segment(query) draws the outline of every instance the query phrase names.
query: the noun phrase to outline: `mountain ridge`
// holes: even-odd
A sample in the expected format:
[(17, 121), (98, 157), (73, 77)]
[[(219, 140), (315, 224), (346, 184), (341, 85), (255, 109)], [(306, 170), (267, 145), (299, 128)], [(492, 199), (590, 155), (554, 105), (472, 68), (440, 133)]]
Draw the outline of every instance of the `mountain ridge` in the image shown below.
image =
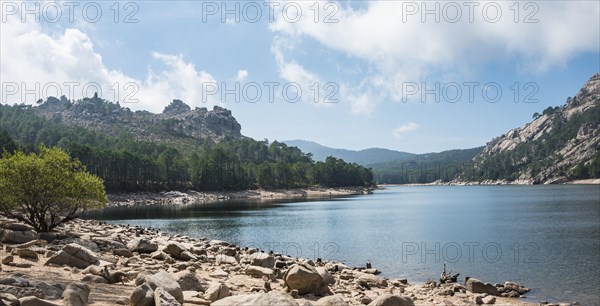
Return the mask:
[(367, 165), (377, 163), (410, 158), (415, 156), (418, 154), (382, 148), (370, 148), (359, 150), (353, 150), (337, 148), (333, 148), (325, 146), (313, 141), (296, 139), (294, 140), (287, 140), (282, 142), (290, 146), (295, 146), (307, 153), (312, 153), (313, 159), (323, 161), (329, 156), (332, 156), (343, 159), (348, 162), (353, 162), (362, 165)]
[(512, 182), (520, 182), (528, 184), (540, 184), (559, 183), (578, 179), (599, 178), (600, 172), (600, 73), (596, 73), (582, 87), (573, 98), (569, 97), (564, 105), (555, 107), (548, 107), (541, 114), (535, 113), (532, 121), (520, 127), (514, 128), (487, 143), (483, 151), (474, 158), (474, 172), (471, 178), (469, 174), (461, 176), (460, 180), (504, 180)]

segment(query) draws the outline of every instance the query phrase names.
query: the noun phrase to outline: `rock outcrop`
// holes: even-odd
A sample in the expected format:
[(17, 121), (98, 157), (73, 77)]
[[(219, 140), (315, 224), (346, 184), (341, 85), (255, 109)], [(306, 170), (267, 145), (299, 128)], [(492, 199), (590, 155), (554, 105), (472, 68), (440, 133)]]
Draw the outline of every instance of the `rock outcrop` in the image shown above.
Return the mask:
[(49, 97), (48, 99), (35, 108), (39, 115), (53, 120), (57, 120), (67, 124), (72, 124), (109, 134), (117, 134), (123, 131), (128, 131), (135, 140), (176, 143), (183, 141), (187, 138), (199, 140), (210, 139), (214, 141), (219, 141), (225, 139), (241, 139), (241, 126), (232, 115), (231, 111), (215, 105), (211, 111), (204, 107), (193, 109), (182, 101), (175, 99), (167, 106), (161, 114), (156, 114), (145, 111), (132, 111), (115, 103), (108, 102), (98, 97), (87, 98), (74, 102)]
[(600, 102), (600, 73), (597, 73), (584, 85), (574, 97), (568, 98), (565, 105), (558, 107), (549, 107), (540, 114), (534, 114), (534, 120), (522, 127), (515, 128), (487, 143), (483, 151), (474, 158), (474, 169), (462, 175), (460, 181), (483, 180), (497, 181), (502, 180), (533, 184), (560, 183), (579, 178), (585, 178), (585, 174), (579, 173), (587, 170), (595, 160), (600, 163)]

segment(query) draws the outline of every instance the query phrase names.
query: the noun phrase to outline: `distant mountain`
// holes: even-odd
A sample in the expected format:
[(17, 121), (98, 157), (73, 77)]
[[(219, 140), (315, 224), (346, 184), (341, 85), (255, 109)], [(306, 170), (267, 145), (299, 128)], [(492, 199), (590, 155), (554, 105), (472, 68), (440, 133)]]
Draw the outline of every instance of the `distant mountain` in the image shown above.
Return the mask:
[(435, 153), (417, 154), (378, 148), (371, 148), (358, 151), (330, 148), (311, 141), (300, 140), (284, 141), (289, 146), (296, 146), (304, 152), (313, 154), (314, 160), (325, 160), (327, 156), (332, 156), (372, 168), (376, 183), (404, 184), (409, 183), (429, 183), (440, 180), (449, 182), (472, 165), (472, 159), (483, 150), (483, 147), (468, 149), (458, 149)]
[(371, 164), (391, 161), (408, 159), (416, 156), (416, 154), (380, 148), (371, 148), (357, 151), (353, 150), (330, 148), (311, 141), (301, 140), (291, 140), (283, 142), (289, 146), (295, 146), (307, 153), (312, 153), (314, 161), (324, 161), (329, 156), (340, 158), (347, 162), (356, 163), (363, 166)]
[(487, 143), (483, 151), (473, 159), (474, 165), (473, 171), (463, 174), (461, 180), (502, 180), (536, 184), (545, 183), (557, 183), (577, 179), (600, 178), (600, 72), (589, 79), (574, 97), (569, 97), (565, 105), (558, 107), (548, 107), (540, 114), (534, 114), (532, 122), (518, 128), (513, 129)]
[(420, 154), (408, 159), (397, 160), (372, 164), (368, 165), (373, 171), (377, 183), (403, 184), (416, 183), (422, 184), (438, 181), (448, 182), (456, 178), (456, 176), (464, 172), (472, 167), (472, 159), (484, 149), (482, 147), (467, 149), (457, 149), (434, 153)]

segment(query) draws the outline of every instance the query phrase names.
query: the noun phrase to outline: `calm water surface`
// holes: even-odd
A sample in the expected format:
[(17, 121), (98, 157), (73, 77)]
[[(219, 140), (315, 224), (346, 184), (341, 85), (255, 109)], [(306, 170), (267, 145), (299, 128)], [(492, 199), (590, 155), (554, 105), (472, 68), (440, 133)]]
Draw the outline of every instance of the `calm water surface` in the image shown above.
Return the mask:
[(107, 209), (87, 216), (116, 223), (158, 228), (168, 232), (228, 241), (241, 245), (259, 248), (301, 257), (341, 260), (350, 265), (364, 265), (368, 260), (387, 277), (405, 277), (415, 283), (438, 278), (444, 262), (464, 280), (463, 276), (472, 276), (490, 282), (518, 281), (533, 289), (528, 295), (527, 300), (578, 301), (583, 305), (600, 305), (600, 186), (557, 186), (486, 186), (392, 187), (369, 195), (344, 198), (295, 202), (230, 202), (214, 204), (200, 204), (183, 207), (163, 206)]

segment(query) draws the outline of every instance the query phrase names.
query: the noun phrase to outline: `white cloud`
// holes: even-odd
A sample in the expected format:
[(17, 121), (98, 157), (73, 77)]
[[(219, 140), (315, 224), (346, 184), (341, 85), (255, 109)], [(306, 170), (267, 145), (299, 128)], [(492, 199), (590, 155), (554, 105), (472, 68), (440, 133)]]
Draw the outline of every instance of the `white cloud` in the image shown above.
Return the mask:
[[(186, 62), (181, 55), (171, 55), (152, 52), (149, 56), (167, 68), (157, 71), (149, 67), (148, 74), (144, 80), (133, 78), (118, 70), (109, 68), (104, 65), (101, 55), (95, 51), (94, 44), (89, 36), (78, 29), (68, 28), (56, 35), (47, 34), (39, 24), (33, 22), (23, 23), (17, 18), (9, 18), (2, 24), (0, 39), (0, 56), (2, 60), (0, 74), (3, 84), (17, 84), (17, 92), (2, 90), (1, 103), (25, 103), (30, 104), (47, 95), (64, 95), (71, 99), (76, 99), (92, 95), (98, 84), (101, 97), (111, 101), (120, 101), (122, 105), (135, 109), (144, 109), (158, 113), (173, 99), (177, 98), (193, 106), (210, 106), (219, 103), (218, 97), (208, 95), (207, 103), (202, 103), (203, 83), (217, 81), (207, 72), (199, 70), (191, 63)], [(126, 103), (126, 99), (130, 101), (138, 99), (139, 103)], [(26, 90), (33, 90), (31, 94), (23, 95)], [(73, 81), (78, 85), (68, 85)]]
[(400, 139), (405, 133), (417, 130), (419, 126), (417, 123), (413, 122), (409, 122), (407, 123), (402, 125), (392, 130), (392, 134), (395, 138)]
[(243, 81), (248, 75), (249, 74), (247, 70), (238, 70), (236, 80), (239, 81)]
[(300, 87), (300, 101), (314, 104), (312, 105), (328, 107), (333, 103), (325, 103), (325, 99), (329, 94), (325, 89), (325, 82), (316, 74), (306, 69), (294, 60), (287, 60), (285, 56), (286, 49), (290, 49), (294, 47), (291, 41), (282, 37), (275, 37), (271, 46), (271, 50), (275, 57), (279, 75), (286, 83), (280, 86), (286, 86), (290, 85), (290, 89), (287, 93), (287, 100), (292, 101), (296, 99), (297, 92), (292, 88)]
[[(473, 22), (469, 21), (470, 11), (465, 2), (367, 1), (362, 8), (354, 8), (341, 2), (336, 2), (337, 11), (334, 16), (338, 23), (314, 22), (314, 14), (308, 14), (295, 23), (286, 21), (281, 14), (276, 14), (277, 19), (269, 28), (280, 36), (300, 42), (304, 38), (314, 39), (324, 46), (354, 59), (362, 60), (374, 69), (360, 82), (365, 84), (363, 91), (379, 92), (394, 101), (402, 101), (401, 87), (404, 82), (423, 82), (434, 74), (444, 79), (444, 73), (466, 77), (474, 70), (498, 59), (516, 60), (519, 64), (518, 71), (543, 72), (552, 67), (566, 65), (573, 57), (586, 52), (595, 53), (600, 52), (600, 4), (595, 1), (554, 1), (518, 2), (519, 15), (515, 23), (516, 8), (513, 2), (493, 2), (491, 5), (499, 5), (502, 14), (497, 22), (492, 22), (494, 10), (488, 2), (480, 2), (474, 7)], [(422, 15), (424, 4), (429, 10), (437, 4), (440, 6), (440, 23), (434, 21), (435, 15)], [(451, 6), (457, 4), (461, 9), (461, 18), (455, 23), (446, 22), (444, 18), (453, 19)], [(417, 15), (406, 15), (404, 23), (402, 19), (408, 5), (419, 5)], [(313, 12), (315, 3), (311, 1), (301, 1), (302, 11)], [(353, 105), (368, 109), (366, 99), (357, 99)], [(321, 20), (330, 12), (322, 9), (319, 15)], [(523, 23), (528, 17), (539, 20), (533, 23)], [(485, 20), (483, 7), (488, 8)], [(361, 97), (361, 93), (354, 93), (354, 97)], [(422, 17), (428, 18), (423, 23)], [(447, 4), (449, 9), (444, 11)]]

